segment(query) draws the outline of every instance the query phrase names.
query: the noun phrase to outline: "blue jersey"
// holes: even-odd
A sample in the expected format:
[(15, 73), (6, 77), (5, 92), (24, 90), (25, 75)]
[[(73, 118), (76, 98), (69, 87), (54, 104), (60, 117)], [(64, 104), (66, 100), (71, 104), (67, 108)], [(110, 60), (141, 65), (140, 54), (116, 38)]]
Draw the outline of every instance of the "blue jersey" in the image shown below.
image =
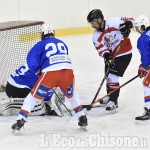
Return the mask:
[(68, 55), (68, 48), (64, 42), (58, 39), (51, 37), (49, 37), (45, 39), (40, 41), (36, 44), (33, 47), (29, 52), (27, 56), (27, 63), (31, 71), (35, 73), (39, 71), (40, 68), (41, 72), (52, 71), (66, 69), (72, 69), (71, 62), (71, 61)]
[(139, 38), (137, 44), (137, 48), (139, 49), (141, 56), (141, 61), (142, 65), (145, 69), (150, 66), (150, 30), (143, 32), (141, 36)]
[[(36, 82), (38, 78), (38, 75), (30, 71), (27, 64), (26, 64), (15, 70), (15, 74), (13, 75), (12, 73), (9, 77), (7, 81), (12, 85), (15, 87), (22, 88), (27, 88), (32, 89), (32, 88)], [(44, 101), (49, 101), (51, 98), (54, 92), (52, 91), (54, 90), (49, 90), (44, 99)]]
[(10, 84), (16, 87), (21, 88), (26, 88), (24, 87), (31, 89), (34, 85), (38, 78), (38, 75), (32, 72), (31, 71), (28, 67), (28, 65), (26, 64), (22, 66), (19, 66), (21, 67), (15, 70), (15, 74), (14, 75), (12, 74), (9, 76), (8, 81)]

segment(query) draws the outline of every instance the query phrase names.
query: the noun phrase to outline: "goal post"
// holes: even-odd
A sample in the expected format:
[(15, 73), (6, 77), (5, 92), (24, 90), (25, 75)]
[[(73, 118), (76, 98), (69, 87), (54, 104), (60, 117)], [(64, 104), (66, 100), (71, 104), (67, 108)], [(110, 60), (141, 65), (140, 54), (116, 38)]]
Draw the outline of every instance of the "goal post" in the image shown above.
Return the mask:
[(41, 21), (10, 21), (8, 22), (4, 22), (0, 23), (0, 91), (6, 85), (8, 76), (12, 73), (13, 73), (15, 69), (26, 62), (26, 56), (28, 52), (33, 46), (36, 43), (40, 40), (40, 33), (41, 25), (45, 22)]

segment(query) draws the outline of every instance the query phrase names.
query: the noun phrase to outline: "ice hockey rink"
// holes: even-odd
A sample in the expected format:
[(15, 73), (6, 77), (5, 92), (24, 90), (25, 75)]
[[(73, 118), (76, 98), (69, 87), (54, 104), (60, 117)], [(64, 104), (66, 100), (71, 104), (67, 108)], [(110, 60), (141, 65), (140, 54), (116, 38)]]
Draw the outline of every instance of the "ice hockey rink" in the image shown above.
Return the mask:
[[(142, 81), (138, 78), (133, 81), (121, 89), (119, 100), (119, 105), (118, 112), (114, 114), (106, 114), (104, 107), (93, 108), (91, 111), (87, 112), (88, 122), (87, 131), (81, 130), (77, 123), (77, 119), (75, 115), (72, 117), (67, 113), (62, 117), (45, 116), (41, 117), (29, 117), (28, 121), (25, 125), (25, 129), (17, 135), (13, 135), (11, 129), (11, 125), (15, 122), (16, 116), (7, 116), (9, 117), (0, 116), (0, 149), (3, 150), (72, 150), (70, 149), (82, 150), (86, 149), (89, 150), (93, 149), (112, 150), (112, 149), (119, 150), (134, 150), (135, 148), (138, 150), (150, 150), (150, 122), (140, 124), (135, 122), (134, 118), (142, 113), (143, 113), (143, 106), (144, 106)], [(60, 38), (68, 45), (74, 69), (76, 85), (75, 86), (78, 93), (83, 104), (88, 104), (92, 101), (103, 78), (104, 74), (104, 66), (103, 59), (99, 57), (92, 43), (92, 37), (91, 33), (86, 35), (70, 36)], [(120, 78), (120, 85), (137, 75), (137, 70), (140, 63), (140, 56), (138, 51), (136, 47), (136, 41), (139, 35), (140, 34), (132, 32), (130, 35), (132, 41), (133, 49), (133, 57), (131, 62), (123, 78)], [(104, 84), (99, 94), (99, 98), (105, 94), (105, 84)], [(0, 99), (6, 97), (4, 94), (0, 93)], [(70, 109), (71, 107), (66, 101), (66, 104)]]

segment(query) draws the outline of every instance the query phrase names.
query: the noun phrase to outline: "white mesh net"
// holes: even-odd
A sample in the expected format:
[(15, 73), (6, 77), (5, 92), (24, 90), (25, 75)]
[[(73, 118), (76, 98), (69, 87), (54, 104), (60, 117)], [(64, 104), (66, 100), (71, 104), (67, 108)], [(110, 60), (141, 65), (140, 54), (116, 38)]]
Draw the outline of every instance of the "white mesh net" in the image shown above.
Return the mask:
[(40, 40), (40, 33), (41, 25), (44, 23), (41, 21), (12, 21), (10, 22), (6, 22), (0, 23), (0, 67), (0, 89), (6, 85), (7, 79), (10, 74), (14, 72), (15, 69), (21, 65), (25, 63), (26, 59), (27, 52), (29, 51), (36, 42)]

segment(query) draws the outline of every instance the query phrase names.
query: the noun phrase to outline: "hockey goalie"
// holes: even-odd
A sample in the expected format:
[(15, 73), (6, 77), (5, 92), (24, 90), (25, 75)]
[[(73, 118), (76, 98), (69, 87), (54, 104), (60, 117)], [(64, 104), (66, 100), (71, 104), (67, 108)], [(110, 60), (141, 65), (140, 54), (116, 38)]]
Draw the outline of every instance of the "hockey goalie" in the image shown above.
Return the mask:
[[(14, 71), (16, 72), (12, 74), (8, 77), (6, 86), (5, 91), (8, 98), (6, 98), (2, 100), (0, 100), (0, 115), (6, 116), (11, 115), (17, 115), (24, 101), (24, 99), (30, 92), (33, 86), (37, 80), (40, 72), (39, 72), (36, 74), (34, 73), (29, 69), (27, 64), (24, 65), (20, 66), (19, 68)], [(62, 112), (59, 100), (60, 98), (63, 102), (65, 101), (65, 97), (59, 88), (56, 88), (55, 91), (57, 94), (58, 95), (54, 94), (53, 90), (50, 90), (45, 96), (44, 101), (38, 101), (31, 113), (31, 115), (47, 115), (62, 116), (63, 114), (63, 110)]]
[[(55, 91), (58, 94), (59, 98), (53, 92), (54, 91), (49, 91), (49, 95), (46, 96), (44, 100), (44, 101), (40, 102), (42, 101), (37, 102), (37, 103), (34, 108), (31, 112), (30, 115), (33, 116), (46, 116), (44, 115), (53, 116), (63, 116), (64, 114), (62, 106), (59, 97), (63, 103), (65, 101), (65, 97), (59, 88), (56, 88)], [(19, 112), (23, 104), (24, 100), (24, 98), (8, 98), (0, 100), (0, 115), (3, 116), (8, 116), (17, 115)]]

